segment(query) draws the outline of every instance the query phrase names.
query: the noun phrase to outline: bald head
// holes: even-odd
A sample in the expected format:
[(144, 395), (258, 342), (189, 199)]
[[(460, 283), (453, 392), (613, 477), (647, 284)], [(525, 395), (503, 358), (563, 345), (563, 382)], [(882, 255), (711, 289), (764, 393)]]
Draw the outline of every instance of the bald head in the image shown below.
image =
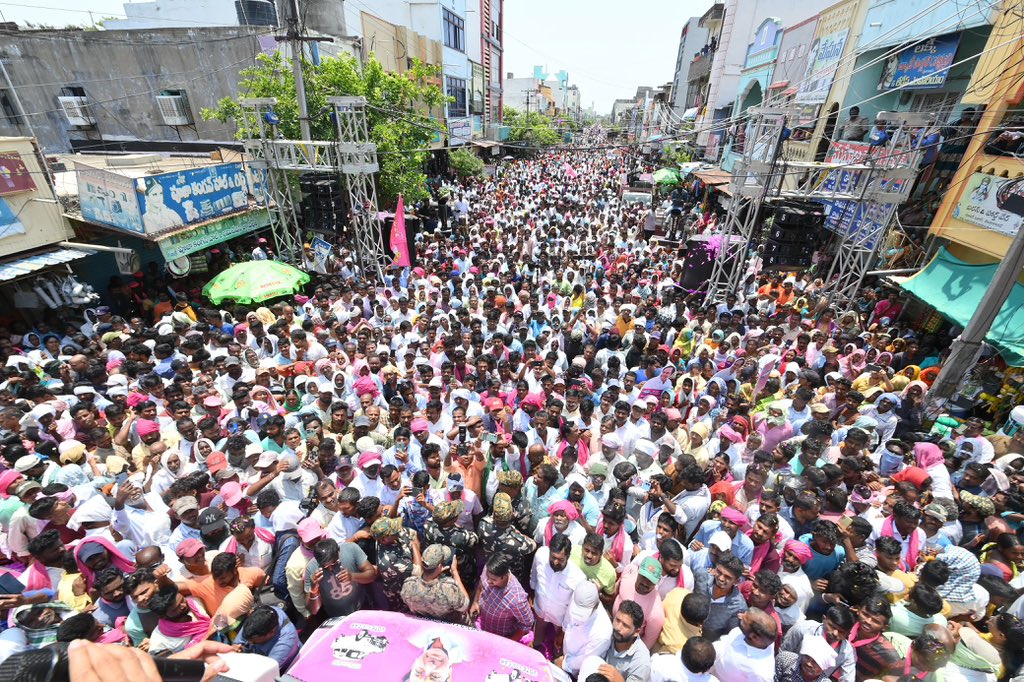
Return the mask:
[(163, 563), (163, 558), (161, 549), (157, 546), (151, 545), (138, 550), (135, 554), (135, 561), (137, 566), (142, 567), (149, 567)]
[(776, 636), (776, 622), (767, 612), (757, 608), (750, 608), (740, 615), (740, 627), (745, 636), (746, 643), (755, 648), (766, 649), (774, 645)]
[(531, 460), (534, 459), (541, 459), (545, 456), (546, 450), (545, 446), (541, 444), (534, 444), (529, 447), (528, 452), (528, 456)]
[(86, 370), (88, 368), (89, 362), (87, 356), (80, 354), (74, 354), (69, 360), (69, 364), (72, 369), (79, 372)]
[(935, 624), (929, 624), (924, 626), (923, 633), (930, 635), (938, 641), (950, 652), (955, 648), (957, 643), (949, 629), (943, 625)]

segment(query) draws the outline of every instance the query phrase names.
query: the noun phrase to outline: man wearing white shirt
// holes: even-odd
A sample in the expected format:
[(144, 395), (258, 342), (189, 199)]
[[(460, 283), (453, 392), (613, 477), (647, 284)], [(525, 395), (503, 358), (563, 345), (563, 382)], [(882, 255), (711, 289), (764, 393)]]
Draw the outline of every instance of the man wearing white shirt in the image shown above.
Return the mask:
[(584, 659), (591, 655), (600, 656), (606, 651), (611, 642), (613, 630), (611, 621), (607, 613), (601, 605), (597, 586), (592, 581), (584, 581), (575, 588), (563, 624), (565, 634), (563, 644), (564, 655), (560, 663), (561, 668), (567, 672), (577, 674)]
[(716, 662), (716, 650), (710, 641), (702, 636), (688, 638), (679, 654), (671, 653), (665, 653), (652, 656), (650, 682), (719, 682), (717, 678), (709, 672)]
[(774, 660), (774, 647), (777, 631), (777, 626), (773, 618), (761, 609), (751, 608), (739, 615), (740, 625), (714, 644), (716, 656), (711, 672), (720, 682), (773, 682), (775, 669)]
[(535, 554), (531, 572), (530, 584), (535, 593), (534, 600), (534, 609), (537, 615), (535, 629), (535, 642), (545, 647), (553, 644), (558, 631), (564, 622), (573, 593), (579, 584), (586, 581), (586, 577), (576, 565), (568, 562), (572, 547), (569, 538), (563, 534), (559, 533), (553, 536), (547, 547), (541, 547)]

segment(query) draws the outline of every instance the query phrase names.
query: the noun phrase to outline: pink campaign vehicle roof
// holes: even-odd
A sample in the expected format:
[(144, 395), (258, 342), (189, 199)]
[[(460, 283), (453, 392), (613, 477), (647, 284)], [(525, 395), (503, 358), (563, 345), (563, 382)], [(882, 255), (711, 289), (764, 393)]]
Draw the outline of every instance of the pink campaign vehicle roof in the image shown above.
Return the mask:
[(383, 611), (360, 611), (346, 617), (328, 621), (312, 635), (283, 679), (302, 682), (317, 682), (328, 680), (360, 679), (369, 682), (424, 682), (441, 679), (457, 682), (552, 682), (548, 664), (539, 652), (507, 639), (477, 630)]

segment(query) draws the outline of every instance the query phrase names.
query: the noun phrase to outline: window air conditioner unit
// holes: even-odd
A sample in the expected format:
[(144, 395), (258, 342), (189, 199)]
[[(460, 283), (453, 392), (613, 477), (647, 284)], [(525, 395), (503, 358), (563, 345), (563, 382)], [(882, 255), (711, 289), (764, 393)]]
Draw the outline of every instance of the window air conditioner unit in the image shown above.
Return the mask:
[(181, 94), (173, 95), (160, 95), (155, 97), (159, 108), (160, 113), (165, 125), (172, 126), (177, 126), (190, 125), (192, 122), (185, 96)]
[(64, 114), (70, 125), (77, 126), (92, 126), (96, 123), (95, 118), (90, 115), (88, 108), (88, 98), (83, 96), (59, 96), (58, 99)]

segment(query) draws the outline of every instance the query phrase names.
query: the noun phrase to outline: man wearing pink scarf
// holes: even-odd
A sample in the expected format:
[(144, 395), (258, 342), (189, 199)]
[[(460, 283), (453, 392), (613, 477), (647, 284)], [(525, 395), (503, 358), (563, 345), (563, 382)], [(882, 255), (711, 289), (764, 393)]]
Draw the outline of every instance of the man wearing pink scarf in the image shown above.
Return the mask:
[(150, 637), (150, 654), (169, 653), (176, 653), (207, 639), (214, 629), (210, 618), (196, 601), (181, 595), (175, 585), (168, 585), (160, 589), (150, 602), (150, 610), (159, 616), (158, 625)]

